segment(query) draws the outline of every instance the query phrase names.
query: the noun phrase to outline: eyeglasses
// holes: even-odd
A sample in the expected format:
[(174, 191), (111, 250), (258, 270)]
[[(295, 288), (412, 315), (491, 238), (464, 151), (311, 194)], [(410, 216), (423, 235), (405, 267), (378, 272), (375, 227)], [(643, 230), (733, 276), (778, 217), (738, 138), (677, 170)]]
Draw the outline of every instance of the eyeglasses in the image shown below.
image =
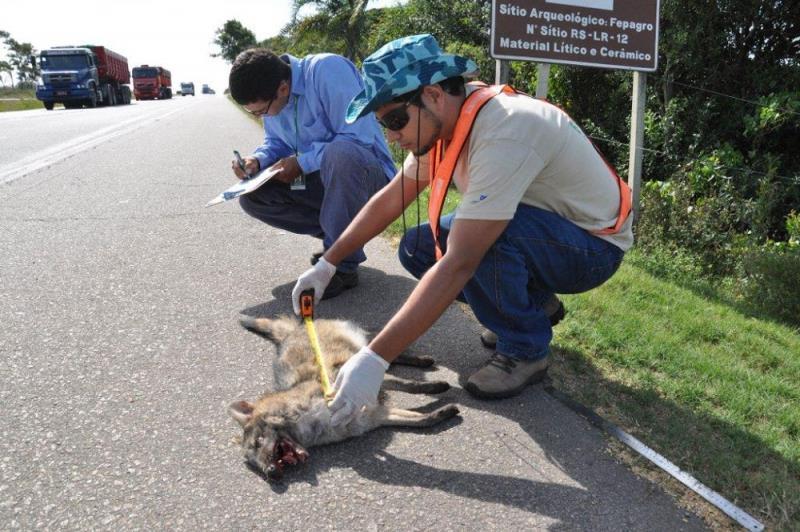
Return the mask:
[(376, 117), (380, 125), (386, 129), (392, 131), (398, 131), (404, 128), (409, 123), (410, 117), (407, 108), (412, 102), (413, 98), (403, 105), (389, 111), (379, 118)]
[(266, 108), (265, 109), (255, 110), (255, 111), (248, 109), (247, 108), (243, 106), (244, 110), (249, 113), (255, 116), (260, 117), (268, 114), (269, 111), (273, 102), (274, 102), (275, 98), (271, 98), (273, 99), (270, 99)]

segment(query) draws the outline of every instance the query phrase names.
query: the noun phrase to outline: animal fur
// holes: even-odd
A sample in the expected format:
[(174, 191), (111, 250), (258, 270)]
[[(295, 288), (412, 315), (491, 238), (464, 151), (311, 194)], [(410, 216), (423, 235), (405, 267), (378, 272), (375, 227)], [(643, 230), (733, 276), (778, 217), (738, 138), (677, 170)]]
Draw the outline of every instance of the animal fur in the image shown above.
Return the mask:
[[(230, 405), (229, 412), (243, 429), (242, 446), (245, 458), (249, 466), (275, 480), (281, 478), (285, 466), (305, 462), (308, 458), (307, 448), (344, 440), (383, 426), (428, 427), (457, 415), (459, 411), (455, 405), (447, 405), (427, 414), (390, 407), (385, 404), (385, 395), (382, 390), (377, 404), (363, 409), (352, 421), (335, 427), (331, 425), (331, 415), (320, 387), (318, 369), (314, 363), (314, 356), (304, 325), (295, 318), (286, 316), (275, 319), (257, 318), (244, 318), (240, 320), (244, 327), (273, 341), (278, 348), (278, 357), (273, 365), (278, 389), (264, 394), (254, 403), (239, 400)], [(367, 343), (367, 336), (364, 330), (347, 321), (322, 319), (314, 321), (325, 365), (332, 384), (341, 365)], [(419, 382), (387, 375), (383, 386), (411, 393), (441, 393), (450, 388), (446, 382)], [(420, 366), (432, 365), (431, 359), (403, 355), (394, 362)]]

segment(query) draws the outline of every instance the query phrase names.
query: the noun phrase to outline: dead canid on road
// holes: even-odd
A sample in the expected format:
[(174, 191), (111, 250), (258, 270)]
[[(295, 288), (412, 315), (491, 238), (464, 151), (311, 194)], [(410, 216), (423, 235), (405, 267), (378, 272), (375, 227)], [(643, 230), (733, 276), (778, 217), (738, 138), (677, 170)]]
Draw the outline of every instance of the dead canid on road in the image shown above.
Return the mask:
[[(348, 439), (382, 426), (427, 427), (456, 416), (459, 412), (455, 405), (447, 405), (429, 413), (424, 413), (390, 407), (385, 402), (385, 394), (382, 390), (377, 404), (363, 409), (352, 421), (333, 427), (330, 422), (331, 416), (320, 386), (318, 370), (314, 363), (314, 356), (305, 328), (296, 318), (284, 316), (276, 319), (256, 318), (244, 318), (240, 320), (244, 327), (273, 341), (278, 348), (278, 357), (273, 365), (277, 390), (264, 394), (253, 403), (246, 401), (236, 401), (229, 406), (230, 415), (243, 427), (242, 447), (247, 464), (273, 480), (280, 479), (286, 466), (304, 462), (308, 459), (307, 448)], [(332, 382), (335, 380), (338, 369), (345, 361), (367, 343), (367, 333), (350, 321), (320, 319), (315, 322), (324, 361)], [(384, 381), (384, 387), (412, 393), (441, 393), (450, 388), (447, 382), (420, 382), (387, 375)], [(431, 365), (433, 360), (403, 355), (395, 363), (420, 366)]]

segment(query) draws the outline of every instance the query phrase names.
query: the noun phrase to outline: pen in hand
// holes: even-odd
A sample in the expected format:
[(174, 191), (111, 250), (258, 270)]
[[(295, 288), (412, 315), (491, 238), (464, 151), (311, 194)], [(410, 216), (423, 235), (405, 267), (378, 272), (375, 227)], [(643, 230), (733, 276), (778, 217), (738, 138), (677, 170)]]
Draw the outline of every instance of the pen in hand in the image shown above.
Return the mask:
[(237, 150), (233, 150), (233, 152), (236, 158), (237, 163), (239, 167), (245, 175), (244, 179), (248, 179), (251, 177), (248, 173), (245, 167), (245, 162), (238, 151)]

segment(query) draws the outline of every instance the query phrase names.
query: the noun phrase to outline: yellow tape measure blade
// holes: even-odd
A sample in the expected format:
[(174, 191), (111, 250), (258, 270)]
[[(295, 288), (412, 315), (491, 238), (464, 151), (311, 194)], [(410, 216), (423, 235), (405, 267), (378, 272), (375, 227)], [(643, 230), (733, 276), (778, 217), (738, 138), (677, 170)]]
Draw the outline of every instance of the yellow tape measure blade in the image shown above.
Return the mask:
[(314, 355), (315, 363), (319, 369), (320, 377), (320, 381), (323, 393), (326, 398), (333, 395), (327, 370), (325, 366), (314, 325), (310, 317), (305, 317), (304, 321)]

